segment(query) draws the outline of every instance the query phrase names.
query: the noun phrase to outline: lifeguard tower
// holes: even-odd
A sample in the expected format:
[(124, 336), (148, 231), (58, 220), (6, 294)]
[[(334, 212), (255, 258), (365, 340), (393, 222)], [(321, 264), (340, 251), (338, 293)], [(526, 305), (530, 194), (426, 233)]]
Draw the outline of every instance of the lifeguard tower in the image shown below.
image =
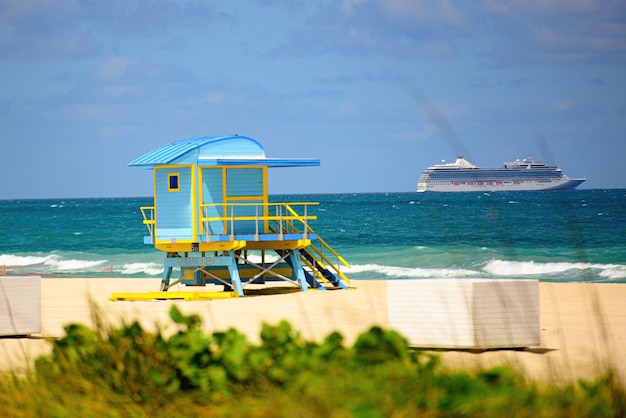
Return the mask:
[(209, 136), (186, 139), (162, 146), (135, 159), (128, 165), (154, 170), (154, 205), (140, 208), (149, 233), (143, 241), (166, 253), (160, 291), (165, 292), (177, 283), (189, 286), (222, 285), (235, 296), (244, 296), (246, 287), (251, 284), (264, 284), (269, 281), (284, 281), (305, 291), (309, 288), (322, 289), (346, 289), (349, 281), (340, 269), (340, 265), (349, 267), (348, 263), (312, 229), (309, 222), (318, 218), (310, 211), (315, 202), (300, 202), (278, 203), (268, 201), (268, 167), (301, 167), (320, 166), (318, 159), (288, 159), (266, 158), (263, 146), (253, 138), (236, 135), (231, 136)]

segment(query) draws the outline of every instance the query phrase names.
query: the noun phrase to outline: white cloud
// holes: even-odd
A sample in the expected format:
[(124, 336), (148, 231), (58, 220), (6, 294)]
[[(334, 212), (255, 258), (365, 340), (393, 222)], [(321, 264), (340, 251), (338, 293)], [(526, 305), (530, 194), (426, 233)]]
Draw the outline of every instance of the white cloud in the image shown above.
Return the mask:
[(569, 99), (561, 99), (553, 104), (553, 106), (552, 106), (555, 111), (560, 112), (566, 111), (572, 109), (574, 105), (573, 101)]
[(344, 101), (337, 106), (333, 111), (333, 115), (340, 118), (353, 116), (358, 113), (358, 106), (354, 102), (350, 101)]
[(95, 71), (95, 77), (103, 81), (120, 79), (123, 75), (124, 76), (128, 69), (130, 65), (137, 64), (132, 59), (125, 57), (112, 57), (99, 67)]
[(341, 9), (344, 13), (348, 14), (352, 14), (354, 11), (355, 7), (361, 4), (366, 2), (368, 0), (343, 0), (341, 5)]
[(529, 16), (563, 16), (571, 14), (577, 14), (593, 12), (600, 10), (608, 5), (608, 1), (596, 0), (511, 0), (506, 1), (500, 0), (483, 0), (483, 8), (489, 13), (499, 14), (512, 17)]
[(423, 0), (378, 0), (381, 9), (394, 19), (405, 19), (420, 23), (433, 22), (440, 24), (446, 24), (455, 25), (467, 23), (467, 19), (461, 11), (448, 0), (425, 1)]
[(150, 37), (162, 38), (174, 37), (172, 31), (205, 30), (215, 21), (231, 21), (232, 17), (203, 2), (181, 2), (174, 0), (166, 0), (131, 2), (124, 0), (70, 2), (63, 0), (10, 0), (0, 2), (0, 58), (19, 60), (60, 59), (64, 58), (79, 59), (92, 57), (100, 53), (106, 46), (117, 38)]
[(225, 100), (225, 96), (221, 93), (217, 92), (211, 92), (207, 95), (206, 100), (207, 102), (213, 104), (217, 104), (222, 102)]

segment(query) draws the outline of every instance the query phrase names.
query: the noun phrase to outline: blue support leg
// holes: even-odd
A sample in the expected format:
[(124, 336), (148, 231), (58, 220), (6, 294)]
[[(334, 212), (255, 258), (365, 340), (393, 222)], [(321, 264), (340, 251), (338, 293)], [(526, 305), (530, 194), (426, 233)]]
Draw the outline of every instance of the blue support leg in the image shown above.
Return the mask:
[(172, 273), (172, 267), (166, 265), (163, 272), (161, 285), (160, 286), (160, 291), (167, 291), (167, 287), (169, 286), (170, 280)]
[(237, 293), (240, 297), (244, 296), (244, 292), (238, 271), (236, 261), (233, 255), (231, 253), (229, 261), (227, 265), (229, 272), (231, 280), (231, 286)]
[(307, 291), (308, 289), (306, 278), (302, 263), (299, 256), (299, 251), (294, 249), (289, 256), (290, 261), (288, 262), (291, 264), (293, 273), (292, 279), (298, 282), (300, 286), (302, 291)]

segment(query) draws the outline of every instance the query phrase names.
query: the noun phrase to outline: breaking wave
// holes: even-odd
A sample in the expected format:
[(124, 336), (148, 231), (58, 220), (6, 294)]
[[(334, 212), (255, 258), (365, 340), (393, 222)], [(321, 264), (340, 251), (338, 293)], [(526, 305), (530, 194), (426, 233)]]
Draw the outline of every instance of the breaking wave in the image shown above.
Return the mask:
[(0, 254), (0, 264), (10, 266), (28, 266), (42, 264), (51, 259), (54, 255), (40, 256), (20, 256), (8, 254)]
[(626, 265), (612, 264), (556, 262), (515, 261), (499, 260), (490, 260), (481, 268), (477, 270), (459, 267), (441, 268), (402, 267), (374, 264), (368, 264), (354, 265), (350, 268), (343, 271), (349, 278), (376, 279), (409, 279), (432, 278), (523, 278), (543, 280), (572, 281), (623, 281), (626, 277)]
[(494, 276), (505, 276), (509, 277), (522, 276), (532, 276), (557, 275), (569, 272), (574, 273), (594, 273), (601, 277), (612, 280), (616, 280), (626, 278), (626, 265), (612, 264), (585, 263), (579, 262), (546, 262), (546, 263), (530, 261), (489, 260), (483, 268), (485, 272)]
[(145, 274), (153, 276), (161, 275), (164, 269), (162, 264), (152, 263), (128, 263), (123, 265), (121, 269), (119, 270), (121, 274), (126, 275), (130, 275)]
[[(341, 267), (341, 271), (350, 278), (371, 280), (392, 279), (469, 278), (519, 278), (536, 279), (545, 281), (600, 282), (626, 282), (626, 264), (609, 263), (565, 262), (514, 261), (499, 259), (465, 261), (457, 265), (453, 265), (445, 260), (430, 256), (427, 261), (432, 265), (422, 267), (414, 266), (407, 267), (372, 263), (354, 264), (349, 268)], [(163, 265), (159, 254), (111, 254), (105, 255), (75, 252), (69, 253), (53, 253), (46, 254), (19, 255), (13, 254), (0, 254), (0, 266), (6, 267), (7, 272), (14, 275), (27, 274), (54, 275), (59, 274), (72, 276), (113, 274), (123, 276), (140, 276), (159, 277), (163, 271)], [(259, 254), (249, 254), (249, 260), (260, 265), (263, 259)], [(279, 259), (275, 254), (266, 254), (264, 263), (272, 263)]]
[(363, 265), (354, 265), (345, 271), (346, 274), (374, 273), (379, 276), (384, 277), (372, 277), (372, 279), (381, 279), (386, 277), (393, 278), (436, 278), (441, 277), (450, 278), (459, 277), (478, 276), (479, 272), (473, 270), (450, 268), (428, 268), (410, 267), (412, 268), (380, 265), (376, 264), (365, 264)]

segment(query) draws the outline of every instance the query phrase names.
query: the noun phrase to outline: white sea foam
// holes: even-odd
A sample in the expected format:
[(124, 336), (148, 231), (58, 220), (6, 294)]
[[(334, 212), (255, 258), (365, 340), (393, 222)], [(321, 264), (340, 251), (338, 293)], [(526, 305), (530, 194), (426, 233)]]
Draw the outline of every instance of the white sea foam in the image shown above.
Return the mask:
[(347, 274), (358, 273), (374, 273), (391, 277), (416, 278), (429, 278), (446, 277), (450, 278), (455, 277), (478, 276), (478, 272), (472, 270), (462, 269), (421, 268), (413, 268), (388, 266), (373, 264), (365, 264), (363, 265), (354, 265), (349, 269), (345, 270)]
[(485, 275), (505, 277), (536, 276), (556, 275), (569, 271), (576, 271), (595, 270), (597, 275), (610, 281), (617, 280), (622, 280), (626, 278), (626, 265), (609, 264), (579, 263), (560, 262), (544, 263), (529, 261), (490, 260), (480, 271), (460, 268), (412, 268), (370, 264), (354, 265), (350, 268), (343, 271), (348, 275), (355, 274), (369, 273), (376, 278), (437, 278), (486, 277)]
[[(261, 263), (263, 259), (259, 252), (259, 254), (252, 253), (248, 253), (247, 259), (252, 262), (254, 263), (261, 264)], [(265, 263), (272, 263), (278, 260), (279, 256), (275, 254), (266, 254), (265, 257)]]
[(0, 264), (15, 267), (27, 267), (36, 268), (35, 266), (39, 265), (47, 270), (58, 271), (72, 271), (89, 270), (95, 267), (100, 266), (108, 262), (107, 260), (91, 260), (69, 259), (65, 259), (57, 254), (51, 254), (44, 256), (23, 256), (8, 254), (2, 254), (0, 257)]
[(616, 267), (609, 268), (599, 273), (599, 276), (604, 277), (611, 280), (626, 279), (626, 266), (614, 266)]
[(60, 271), (83, 270), (89, 270), (93, 268), (107, 263), (107, 260), (86, 260), (66, 259), (62, 259), (57, 256), (53, 256), (53, 257), (45, 261), (44, 264), (54, 270)]
[(163, 265), (155, 263), (128, 263), (123, 265), (120, 271), (123, 274), (131, 275), (135, 274), (144, 273), (148, 275), (154, 276), (159, 275), (163, 272)]
[(543, 263), (532, 261), (518, 261), (496, 260), (490, 260), (483, 268), (484, 271), (492, 275), (513, 276), (538, 275), (544, 275), (562, 273), (569, 270), (601, 270), (598, 274), (603, 277), (614, 279), (626, 278), (626, 266), (611, 264), (556, 262)]
[(0, 264), (10, 266), (29, 266), (33, 265), (42, 264), (50, 260), (55, 257), (54, 255), (40, 256), (21, 256), (9, 254), (0, 254)]

